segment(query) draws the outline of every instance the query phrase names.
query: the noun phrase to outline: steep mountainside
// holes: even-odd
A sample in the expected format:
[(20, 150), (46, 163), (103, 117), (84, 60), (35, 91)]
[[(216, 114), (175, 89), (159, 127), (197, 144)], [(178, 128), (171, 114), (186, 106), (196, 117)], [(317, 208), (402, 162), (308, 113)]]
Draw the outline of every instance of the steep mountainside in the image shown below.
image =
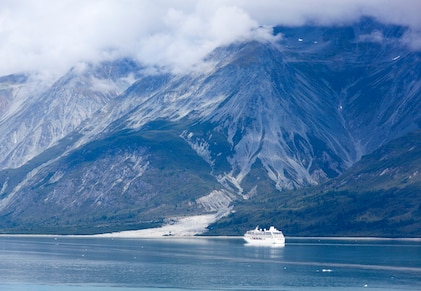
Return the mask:
[(290, 236), (299, 235), (309, 235), (330, 236), (337, 235), (348, 236), (419, 237), (421, 233), (420, 229), (421, 203), (421, 131), (417, 130), (390, 142), (363, 158), (341, 176), (314, 188), (309, 188), (281, 195), (270, 195), (254, 200), (254, 204), (239, 202), (236, 206), (236, 212), (209, 227), (211, 235), (232, 233), (241, 234), (246, 230), (252, 227), (258, 220), (262, 225), (267, 225), (275, 221), (282, 225), (285, 233)]
[(21, 166), (26, 162), (40, 154), (45, 150), (64, 138), (84, 122), (92, 118), (93, 114), (103, 107), (130, 85), (131, 78), (129, 74), (139, 70), (135, 63), (125, 60), (114, 63), (105, 63), (98, 66), (88, 65), (80, 65), (74, 68), (48, 88), (34, 90), (35, 86), (40, 86), (39, 82), (32, 81), (25, 76), (10, 76), (0, 79), (3, 91), (7, 94), (4, 98), (9, 105), (3, 110), (0, 126), (0, 141), (2, 145), (0, 149), (0, 169), (13, 168)]
[(157, 72), (152, 73), (133, 61), (125, 59), (99, 64), (79, 64), (53, 84), (40, 86), (32, 76), (8, 76), (0, 78), (0, 154), (0, 227), (3, 231), (85, 233), (147, 227), (161, 224), (176, 216), (215, 213), (215, 220), (236, 210), (237, 203), (253, 204), (267, 197), (294, 198), (297, 192), (284, 192), (319, 185), (333, 178), (344, 179), (344, 184), (356, 184), (353, 180), (340, 175), (365, 156), (389, 142), (421, 127), (421, 82), (420, 53), (409, 50), (399, 40), (406, 28), (394, 26), (385, 26), (364, 18), (359, 24), (347, 27), (276, 27), (273, 32), (283, 34), (278, 43), (250, 41), (216, 49), (206, 60), (208, 64), (205, 71), (180, 74)]

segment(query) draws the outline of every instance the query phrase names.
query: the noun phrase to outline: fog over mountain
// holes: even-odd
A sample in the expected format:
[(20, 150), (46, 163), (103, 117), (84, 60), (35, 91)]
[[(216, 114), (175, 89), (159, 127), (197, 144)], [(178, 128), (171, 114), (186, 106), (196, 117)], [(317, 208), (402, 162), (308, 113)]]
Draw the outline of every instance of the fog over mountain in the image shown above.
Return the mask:
[(363, 16), (373, 17), (383, 23), (403, 25), (409, 28), (401, 38), (402, 42), (415, 49), (421, 49), (421, 21), (418, 14), (421, 8), (419, 1), (408, 0), (394, 1), (370, 0), (345, 0), (341, 1), (329, 0), (313, 1), (309, 0), (289, 1), (267, 0), (258, 1), (252, 0), (190, 0), (174, 1), (168, 0), (146, 1), (127, 0), (121, 1), (112, 0), (88, 1), (69, 0), (60, 1), (42, 0), (37, 2), (22, 0), (2, 0), (0, 15), (0, 36), (2, 40), (0, 44), (0, 75), (32, 71), (41, 72), (43, 77), (59, 76), (79, 62), (101, 61), (124, 57), (129, 57), (153, 67), (173, 71), (200, 69), (207, 54), (216, 48), (237, 41), (272, 38), (270, 28), (276, 25), (289, 25), (298, 26), (306, 24), (327, 25), (345, 25), (356, 21)]
[[(319, 213), (325, 205), (301, 198), (305, 189), (345, 189), (355, 197), (359, 176), (381, 184), (369, 183), (360, 197), (380, 190), (407, 198), (411, 211), (407, 218), (395, 217), (396, 211), (387, 212), (387, 219), (397, 221), (414, 235), (421, 229), (411, 219), (418, 214), (419, 200), (412, 191), (419, 186), (419, 163), (408, 161), (408, 150), (418, 159), (418, 131), (421, 126), (421, 83), (420, 42), (421, 22), (415, 12), (420, 5), (411, 1), (323, 1), (296, 1), (292, 4), (280, 1), (45, 1), (41, 6), (29, 1), (2, 1), (0, 43), (0, 115), (0, 232), (68, 233), (90, 233), (143, 228), (169, 224), (180, 217), (211, 214), (210, 222), (223, 221), (217, 228), (237, 229), (259, 223), (256, 218), (243, 215), (261, 211), (257, 218), (268, 222), (266, 215), (286, 223), (285, 212), (306, 209), (306, 213)], [(361, 161), (372, 161), (379, 156), (386, 161), (390, 150), (400, 145), (405, 149), (394, 155), (393, 163), (380, 163), (375, 172), (368, 165), (358, 166)], [(289, 230), (307, 234), (305, 215), (300, 211)], [(357, 207), (367, 200), (355, 198), (352, 218), (358, 222), (369, 215)], [(272, 212), (264, 212), (268, 205), (276, 206)], [(381, 235), (381, 224), (373, 232)], [(323, 190), (315, 196), (325, 197)], [(327, 226), (319, 226), (326, 234)], [(410, 134), (410, 142), (403, 137)]]

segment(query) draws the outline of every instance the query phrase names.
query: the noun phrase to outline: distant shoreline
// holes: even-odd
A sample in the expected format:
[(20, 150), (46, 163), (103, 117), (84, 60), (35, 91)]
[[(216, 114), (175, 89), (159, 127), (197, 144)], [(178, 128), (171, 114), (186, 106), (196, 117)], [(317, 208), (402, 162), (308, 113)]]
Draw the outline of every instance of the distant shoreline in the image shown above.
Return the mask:
[[(114, 233), (105, 233), (103, 234), (82, 234), (78, 235), (72, 234), (0, 234), (0, 237), (48, 237), (57, 238), (61, 237), (68, 238), (101, 238), (124, 239), (164, 239), (168, 240), (175, 239), (175, 240), (180, 239), (242, 239), (242, 236), (217, 236), (195, 235), (173, 236), (117, 236), (110, 235)], [(421, 242), (421, 237), (402, 237), (398, 238), (380, 237), (343, 237), (339, 236), (333, 237), (321, 237), (313, 236), (309, 237), (305, 236), (286, 236), (286, 240), (307, 240), (324, 240), (328, 241), (337, 240), (354, 241), (352, 240), (367, 241), (410, 241)]]
[(294, 237), (290, 236), (292, 237), (285, 237), (288, 239), (298, 239), (296, 240), (304, 239), (308, 240), (311, 239), (318, 240), (316, 239), (331, 240), (367, 240), (365, 241), (376, 240), (380, 241), (382, 240), (386, 241), (387, 240), (410, 241), (421, 241), (421, 237), (402, 237), (398, 238), (386, 237), (342, 237), (340, 236), (334, 237)]

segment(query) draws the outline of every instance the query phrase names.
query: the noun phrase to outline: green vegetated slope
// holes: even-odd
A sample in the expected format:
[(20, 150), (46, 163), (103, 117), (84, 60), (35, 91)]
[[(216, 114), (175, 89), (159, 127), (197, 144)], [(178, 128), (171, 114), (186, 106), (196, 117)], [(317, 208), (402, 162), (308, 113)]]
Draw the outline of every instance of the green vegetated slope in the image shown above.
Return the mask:
[[(206, 195), (216, 187), (220, 187), (215, 178), (209, 174), (209, 166), (178, 135), (179, 129), (172, 124), (162, 121), (158, 121), (150, 124), (141, 131), (122, 131), (118, 134), (96, 140), (72, 152), (34, 174), (24, 188), (25, 197), (20, 198), (18, 193), (13, 197), (24, 201), (13, 208), (2, 209), (3, 218), (0, 222), (2, 233), (48, 233), (71, 234), (87, 234), (154, 227), (160, 226), (164, 222), (164, 218), (179, 215), (192, 215), (200, 213), (195, 202), (197, 198)], [(5, 176), (6, 172), (0, 172), (0, 177)]]
[(341, 176), (317, 187), (304, 189), (298, 191), (279, 193), (262, 197), (255, 197), (237, 204), (235, 213), (211, 226), (209, 231), (210, 235), (218, 234), (241, 233), (257, 224), (264, 226), (275, 225), (283, 230), (287, 236), (371, 236), (394, 237), (421, 237), (421, 181), (421, 131), (416, 131), (393, 141), (380, 148), (371, 154), (363, 157), (359, 162)]

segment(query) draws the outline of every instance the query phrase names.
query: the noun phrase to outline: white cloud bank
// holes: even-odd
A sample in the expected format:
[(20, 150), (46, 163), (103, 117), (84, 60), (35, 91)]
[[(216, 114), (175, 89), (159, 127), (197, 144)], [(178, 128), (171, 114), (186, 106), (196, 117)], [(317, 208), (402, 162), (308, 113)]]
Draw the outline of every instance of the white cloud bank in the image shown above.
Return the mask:
[(237, 40), (255, 38), (270, 38), (270, 29), (264, 29), (277, 24), (292, 25), (299, 25), (309, 22), (323, 24), (341, 24), (356, 20), (362, 16), (372, 16), (383, 22), (406, 25), (411, 28), (410, 33), (405, 36), (407, 42), (421, 49), (421, 1), (415, 0), (293, 0), (147, 0), (0, 0), (0, 75), (30, 71), (41, 71), (53, 73), (62, 73), (78, 62), (102, 60), (125, 56), (133, 57), (143, 63), (155, 66), (163, 66), (176, 71), (197, 66), (205, 55), (218, 46), (228, 44)]

